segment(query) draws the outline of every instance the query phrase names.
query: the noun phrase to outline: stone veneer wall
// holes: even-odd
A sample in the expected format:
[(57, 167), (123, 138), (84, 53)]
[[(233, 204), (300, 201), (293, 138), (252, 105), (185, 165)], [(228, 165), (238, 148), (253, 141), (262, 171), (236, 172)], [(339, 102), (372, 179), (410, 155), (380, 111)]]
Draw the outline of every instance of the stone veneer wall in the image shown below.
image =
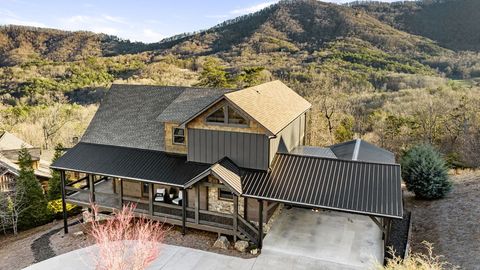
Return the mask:
[[(227, 200), (219, 199), (218, 188), (213, 188), (209, 187), (208, 190), (208, 210), (227, 214), (233, 214), (234, 208), (233, 200)], [(239, 215), (243, 216), (244, 214), (244, 198), (239, 196), (238, 201), (238, 209)], [(215, 182), (216, 179), (210, 176), (209, 178), (209, 182)]]

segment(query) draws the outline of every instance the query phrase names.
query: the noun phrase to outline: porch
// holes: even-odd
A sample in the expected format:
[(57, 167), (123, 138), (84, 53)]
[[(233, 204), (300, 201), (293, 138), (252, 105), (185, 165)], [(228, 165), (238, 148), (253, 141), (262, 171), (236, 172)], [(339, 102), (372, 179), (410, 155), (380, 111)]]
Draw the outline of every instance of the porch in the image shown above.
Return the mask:
[[(225, 213), (205, 209), (204, 196), (206, 192), (201, 192), (202, 188), (218, 188), (219, 185), (206, 182), (200, 182), (189, 188), (162, 185), (155, 183), (131, 180), (90, 174), (74, 181), (65, 180), (65, 202), (85, 207), (90, 207), (92, 202), (98, 206), (100, 211), (111, 212), (129, 203), (137, 205), (135, 211), (140, 215), (145, 215), (150, 218), (174, 225), (181, 226), (184, 234), (187, 228), (191, 228), (214, 232), (226, 235), (233, 236), (234, 240), (240, 239), (246, 240), (261, 246), (261, 239), (263, 235), (259, 233), (259, 228), (246, 218), (246, 206), (242, 205), (242, 212), (239, 211), (239, 197), (232, 193), (233, 212)], [(170, 191), (166, 195), (167, 199), (163, 202), (155, 201), (156, 192), (159, 187)], [(271, 210), (268, 206), (263, 212), (263, 201), (258, 212), (265, 214), (255, 219), (262, 221), (266, 219), (264, 215), (268, 216)], [(135, 183), (141, 188), (141, 196), (132, 196), (132, 189), (136, 189)], [(182, 198), (178, 204), (173, 204), (172, 199), (177, 199)], [(63, 170), (61, 175), (65, 177)], [(171, 195), (172, 190), (176, 191)]]

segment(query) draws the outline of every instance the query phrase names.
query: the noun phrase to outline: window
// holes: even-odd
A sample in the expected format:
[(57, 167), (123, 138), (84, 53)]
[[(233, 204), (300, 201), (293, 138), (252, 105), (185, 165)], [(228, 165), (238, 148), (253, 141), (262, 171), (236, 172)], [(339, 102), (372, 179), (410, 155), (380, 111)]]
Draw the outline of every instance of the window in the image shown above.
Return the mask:
[(247, 125), (247, 122), (245, 118), (243, 117), (236, 111), (229, 106), (228, 107), (228, 123), (230, 124)]
[(218, 191), (218, 198), (222, 200), (233, 200), (233, 193), (227, 190), (219, 188)]
[(176, 144), (185, 144), (185, 130), (182, 128), (174, 128), (173, 131), (173, 143)]
[(208, 116), (207, 115), (206, 121), (207, 123), (220, 124), (224, 124), (237, 125), (244, 126), (248, 125), (248, 120), (244, 117), (237, 111), (231, 107), (227, 105), (225, 105)]
[(210, 123), (224, 123), (225, 121), (225, 111), (223, 106), (216, 111), (211, 114), (207, 117), (206, 121)]
[(149, 183), (143, 183), (142, 186), (142, 196), (147, 197), (149, 196)]

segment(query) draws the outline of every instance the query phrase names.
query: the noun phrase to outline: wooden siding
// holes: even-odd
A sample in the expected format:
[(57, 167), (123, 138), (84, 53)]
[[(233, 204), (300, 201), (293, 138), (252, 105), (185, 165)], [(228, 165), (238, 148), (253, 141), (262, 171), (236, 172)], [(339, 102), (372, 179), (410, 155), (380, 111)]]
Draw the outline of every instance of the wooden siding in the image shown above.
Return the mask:
[(270, 141), (269, 164), (271, 164), (273, 158), (277, 152), (289, 152), (298, 145), (302, 145), (304, 140), (305, 134), (305, 121), (306, 119), (305, 114), (302, 114), (280, 132), (277, 134), (276, 138), (271, 139)]
[(224, 105), (227, 101), (222, 100), (198, 116), (187, 124), (187, 128), (211, 130), (222, 131), (239, 132), (246, 133), (263, 134), (267, 134), (267, 130), (265, 129), (255, 121), (249, 118), (248, 121), (248, 126), (243, 127), (243, 126), (228, 125), (222, 124), (210, 124), (206, 122), (205, 118), (218, 109)]
[(187, 131), (185, 128), (185, 144), (181, 145), (182, 144), (174, 144), (173, 141), (173, 129), (174, 127), (178, 127), (178, 124), (174, 123), (164, 123), (164, 131), (165, 137), (164, 135), (165, 141), (165, 151), (170, 153), (187, 154), (187, 144), (188, 138)]
[(188, 135), (190, 139), (188, 143), (188, 161), (213, 164), (224, 157), (229, 157), (237, 166), (245, 168), (260, 169), (264, 170), (268, 168), (268, 139), (265, 135), (246, 133), (232, 132), (212, 130), (196, 129), (188, 129)]

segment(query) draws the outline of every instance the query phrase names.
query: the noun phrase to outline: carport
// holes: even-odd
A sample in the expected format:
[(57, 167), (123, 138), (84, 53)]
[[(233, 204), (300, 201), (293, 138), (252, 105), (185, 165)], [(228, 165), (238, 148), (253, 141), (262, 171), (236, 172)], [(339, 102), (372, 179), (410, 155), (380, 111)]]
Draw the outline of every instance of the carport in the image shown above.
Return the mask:
[(291, 269), (298, 269), (298, 265), (308, 261), (318, 269), (369, 269), (374, 262), (382, 263), (384, 250), (381, 231), (367, 216), (325, 210), (315, 211), (303, 208), (294, 207), (289, 209), (284, 208), (272, 225), (272, 228), (266, 236), (263, 243), (262, 254), (257, 261), (257, 264), (276, 262), (280, 265), (295, 262), (291, 265)]
[[(403, 215), (400, 164), (341, 159), (328, 157), (297, 154), (282, 153), (276, 155), (271, 170), (267, 172), (247, 171), (242, 177), (244, 196), (264, 200), (279, 202), (290, 205), (312, 209), (330, 210), (328, 213), (339, 212), (338, 215), (348, 216), (347, 220), (353, 218), (377, 227), (383, 241), (388, 236), (392, 219), (401, 219)], [(293, 234), (303, 224), (293, 224), (286, 222), (291, 225), (282, 224), (283, 227), (287, 226)], [(316, 230), (314, 222), (305, 217), (305, 226), (311, 226), (312, 230)], [(288, 233), (285, 228), (282, 233)]]

